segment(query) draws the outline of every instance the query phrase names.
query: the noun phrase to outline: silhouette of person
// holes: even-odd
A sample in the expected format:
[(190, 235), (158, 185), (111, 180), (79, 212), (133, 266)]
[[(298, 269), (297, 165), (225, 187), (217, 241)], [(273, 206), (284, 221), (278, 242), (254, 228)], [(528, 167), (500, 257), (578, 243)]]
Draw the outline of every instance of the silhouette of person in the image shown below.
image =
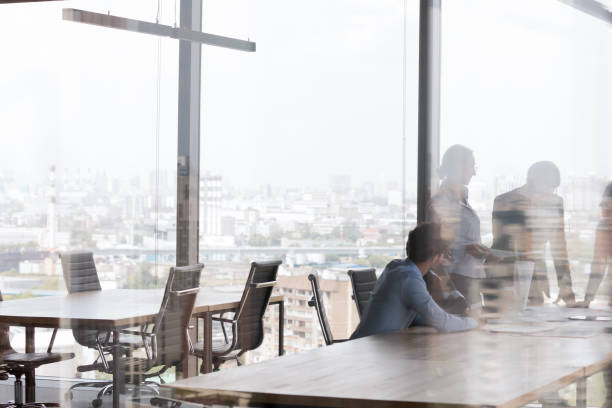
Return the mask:
[(475, 159), (472, 150), (462, 145), (453, 145), (444, 153), (438, 172), (441, 182), (438, 192), (432, 198), (427, 210), (427, 220), (440, 223), (442, 238), (451, 243), (450, 248), (450, 264), (443, 266), (444, 272), (448, 274), (453, 285), (467, 300), (471, 305), (481, 304), (480, 287), (485, 275), (483, 264), (484, 260), (491, 255), (490, 250), (481, 244), (480, 219), (469, 203), (468, 198), (468, 186), (472, 178), (476, 173)]
[(514, 252), (520, 259), (533, 261), (535, 266), (529, 293), (529, 305), (543, 304), (544, 296), (550, 297), (550, 291), (545, 260), (545, 253), (547, 242), (550, 246), (558, 281), (559, 295), (556, 302), (563, 299), (567, 306), (575, 306), (575, 296), (572, 290), (572, 284), (567, 252), (564, 222), (564, 208), (563, 199), (554, 192), (560, 184), (560, 172), (556, 165), (549, 161), (541, 161), (533, 164), (528, 170), (526, 184), (516, 189), (500, 195), (495, 198), (493, 210), (493, 248)]
[[(591, 267), (591, 271), (588, 282), (584, 301), (581, 305), (587, 308), (594, 299), (598, 289), (606, 273), (606, 269), (610, 270), (612, 263), (612, 182), (609, 182), (605, 190), (600, 204), (601, 210), (601, 218), (597, 227), (595, 239), (594, 253)], [(609, 304), (612, 305), (612, 293), (609, 292), (611, 288), (607, 288), (609, 299)]]

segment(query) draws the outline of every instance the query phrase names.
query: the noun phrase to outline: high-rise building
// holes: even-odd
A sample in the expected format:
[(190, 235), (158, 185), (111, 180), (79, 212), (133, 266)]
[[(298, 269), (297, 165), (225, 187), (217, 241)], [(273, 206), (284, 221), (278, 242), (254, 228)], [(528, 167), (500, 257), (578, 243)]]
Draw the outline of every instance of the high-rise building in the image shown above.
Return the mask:
[(203, 235), (221, 236), (221, 214), (222, 192), (222, 177), (219, 175), (212, 175), (206, 174), (200, 178), (200, 233)]
[(334, 193), (339, 194), (348, 194), (351, 188), (351, 177), (348, 175), (336, 175), (331, 177), (331, 188)]
[(56, 250), (57, 244), (57, 202), (56, 179), (56, 169), (55, 165), (50, 165), (48, 178), (49, 176), (48, 196), (49, 198), (47, 214), (47, 248), (52, 252)]

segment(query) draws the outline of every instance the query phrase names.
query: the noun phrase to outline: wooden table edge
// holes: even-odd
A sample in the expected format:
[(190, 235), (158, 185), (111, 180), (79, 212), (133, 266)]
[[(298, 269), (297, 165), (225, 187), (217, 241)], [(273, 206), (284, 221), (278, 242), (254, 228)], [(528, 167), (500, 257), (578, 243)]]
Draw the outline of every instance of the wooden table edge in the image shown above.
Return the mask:
[(498, 408), (493, 405), (475, 405), (452, 403), (413, 402), (390, 400), (380, 400), (325, 396), (309, 396), (294, 394), (279, 394), (214, 389), (204, 389), (187, 386), (178, 386), (171, 384), (164, 384), (159, 386), (170, 389), (180, 394), (172, 397), (178, 400), (184, 399), (184, 401), (209, 404), (213, 403), (230, 403), (236, 406), (246, 406), (247, 403), (268, 404), (284, 406), (288, 405), (342, 408), (346, 407), (367, 408), (397, 408), (401, 407), (410, 408), (466, 408), (471, 407)]

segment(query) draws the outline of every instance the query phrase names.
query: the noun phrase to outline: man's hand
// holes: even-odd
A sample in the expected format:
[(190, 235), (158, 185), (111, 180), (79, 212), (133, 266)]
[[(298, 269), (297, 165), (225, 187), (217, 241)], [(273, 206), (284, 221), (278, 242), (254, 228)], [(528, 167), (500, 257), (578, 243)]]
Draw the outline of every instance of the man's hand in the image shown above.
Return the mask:
[(590, 304), (590, 301), (589, 300), (585, 300), (581, 301), (575, 301), (572, 307), (577, 308), (589, 308)]
[(572, 290), (571, 288), (561, 288), (559, 294), (557, 298), (553, 303), (558, 304), (562, 299), (567, 307), (572, 308), (580, 307), (582, 306), (577, 306), (577, 303), (575, 299), (575, 295)]
[(490, 249), (480, 244), (470, 244), (465, 246), (465, 251), (469, 254), (478, 259), (484, 259), (492, 255)]

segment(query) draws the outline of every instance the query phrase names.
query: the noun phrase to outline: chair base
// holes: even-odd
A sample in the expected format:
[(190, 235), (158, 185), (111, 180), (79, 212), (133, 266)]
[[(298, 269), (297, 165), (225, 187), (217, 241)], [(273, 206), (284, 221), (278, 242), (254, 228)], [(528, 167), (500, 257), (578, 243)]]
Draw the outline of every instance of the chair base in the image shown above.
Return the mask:
[[(138, 385), (126, 385), (127, 388), (132, 388), (133, 401), (134, 400), (138, 399), (140, 395), (140, 391), (144, 389), (151, 392), (155, 397), (159, 396), (159, 391), (156, 387), (158, 384), (152, 381), (146, 381)], [(113, 391), (113, 385), (112, 383), (103, 387), (98, 393), (97, 397), (92, 401), (92, 405), (94, 408), (98, 408), (102, 406), (103, 400), (104, 395), (112, 395)]]
[(0, 404), (0, 408), (37, 408), (54, 407), (58, 407), (62, 406), (58, 403), (50, 402), (23, 402), (23, 384), (21, 380), (21, 374), (17, 373), (15, 376), (14, 389), (14, 393), (15, 401), (7, 403)]
[(66, 391), (65, 397), (68, 401), (73, 399), (73, 390), (77, 388), (85, 387), (96, 388), (105, 387), (109, 385), (113, 385), (111, 381), (101, 381), (95, 382), (91, 381), (93, 382), (82, 382), (74, 384), (70, 387), (68, 391)]

